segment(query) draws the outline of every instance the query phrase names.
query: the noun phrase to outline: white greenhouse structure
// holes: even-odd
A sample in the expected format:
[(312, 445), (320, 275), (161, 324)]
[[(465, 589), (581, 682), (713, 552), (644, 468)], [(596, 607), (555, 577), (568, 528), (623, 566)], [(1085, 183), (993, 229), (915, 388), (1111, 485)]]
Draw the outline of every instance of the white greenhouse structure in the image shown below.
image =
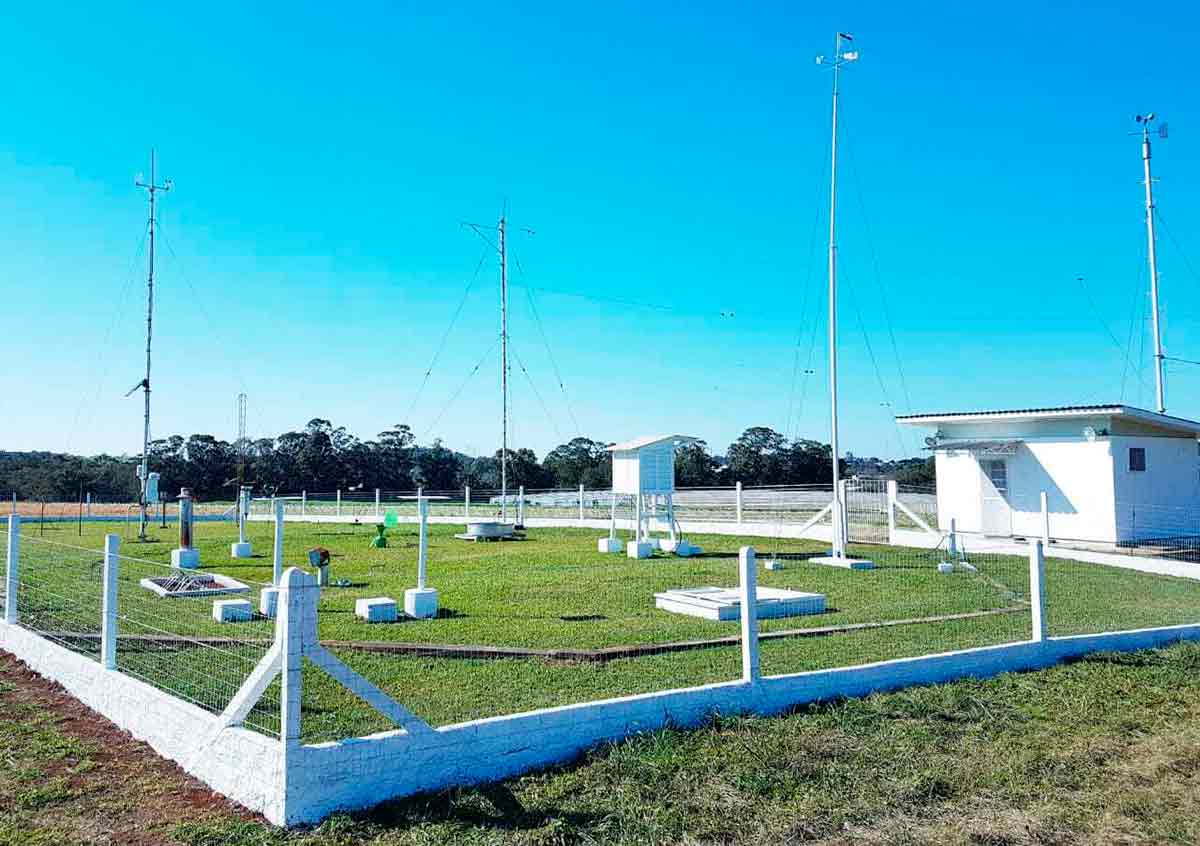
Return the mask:
[(1025, 536), (1119, 545), (1200, 535), (1200, 423), (1121, 404), (907, 415), (895, 418), (901, 423), (933, 429), (926, 441), (936, 460), (938, 525), (940, 530), (967, 532), (999, 537)]

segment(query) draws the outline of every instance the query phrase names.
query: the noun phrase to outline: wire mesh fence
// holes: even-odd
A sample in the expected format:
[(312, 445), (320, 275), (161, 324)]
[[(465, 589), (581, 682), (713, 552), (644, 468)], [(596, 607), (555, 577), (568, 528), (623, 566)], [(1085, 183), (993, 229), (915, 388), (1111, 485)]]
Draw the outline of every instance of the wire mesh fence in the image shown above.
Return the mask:
[[(321, 643), (356, 672), (435, 726), (534, 709), (739, 679), (742, 673), (738, 549), (749, 544), (757, 550), (759, 596), (770, 601), (772, 590), (820, 597), (821, 603), (789, 616), (759, 616), (762, 671), (769, 675), (842, 667), (1027, 640), (1032, 636), (1028, 548), (980, 548), (973, 545), (927, 549), (856, 543), (847, 552), (874, 562), (874, 570), (851, 570), (810, 561), (829, 550), (822, 541), (712, 534), (688, 536), (704, 552), (688, 559), (657, 551), (647, 560), (599, 551), (606, 529), (567, 527), (531, 528), (521, 540), (480, 544), (458, 539), (459, 525), (428, 526), (428, 585), (438, 590), (438, 612), (431, 620), (405, 617), (404, 595), (417, 581), (418, 525), (405, 523), (387, 531), (387, 546), (377, 547), (371, 525), (286, 523), (284, 562), (308, 567), (308, 551), (319, 546), (330, 553), (330, 579), (319, 593), (317, 624)], [(125, 545), (119, 559), (117, 669), (216, 714), (222, 711), (270, 649), (277, 623), (258, 614), (261, 591), (271, 588), (273, 525), (258, 521), (246, 531), (256, 557), (230, 559), (236, 528), (228, 523), (202, 524), (195, 534), (204, 574), (221, 575), (241, 583), (255, 612), (239, 623), (221, 623), (212, 618), (214, 595), (162, 597), (145, 584), (179, 577), (166, 563), (170, 544)], [(1048, 628), (1052, 636), (1198, 622), (1200, 610), (1200, 566), (1178, 561), (1162, 572), (1049, 558), (1045, 563)], [(79, 545), (22, 535), (18, 598), (21, 625), (97, 661), (101, 632), (103, 525), (97, 524)], [(317, 743), (382, 731), (394, 725), (324, 671), (309, 663), (303, 668), (302, 739)], [(246, 718), (246, 726), (275, 737), (280, 733), (280, 693), (276, 681)], [(395, 623), (369, 623), (356, 614), (359, 600), (378, 597), (395, 599), (399, 612)], [(690, 613), (698, 595), (716, 616)]]

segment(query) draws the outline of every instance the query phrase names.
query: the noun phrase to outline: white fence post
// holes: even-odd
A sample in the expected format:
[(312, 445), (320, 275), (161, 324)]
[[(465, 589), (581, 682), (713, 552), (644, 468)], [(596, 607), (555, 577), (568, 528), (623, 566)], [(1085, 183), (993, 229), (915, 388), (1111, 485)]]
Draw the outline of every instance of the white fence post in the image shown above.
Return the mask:
[(584, 525), (584, 495), (585, 489), (583, 484), (579, 485), (578, 499), (579, 519), (579, 523), (581, 527)]
[(380, 488), (376, 487), (375, 490), (375, 496), (374, 515), (376, 519), (379, 519), (381, 507), (381, 493)]
[(741, 481), (737, 481), (735, 490), (736, 508), (736, 523), (740, 525), (743, 521), (743, 484)]
[(1040, 540), (1034, 539), (1030, 541), (1029, 559), (1030, 563), (1030, 600), (1032, 615), (1032, 641), (1037, 642), (1043, 642), (1047, 636), (1045, 593), (1045, 567), (1043, 547)]
[(898, 483), (894, 480), (886, 480), (888, 540), (889, 544), (895, 544), (896, 526), (896, 503), (898, 499)]
[(102, 572), (102, 613), (101, 646), (102, 663), (105, 669), (116, 670), (118, 595), (119, 558), (120, 535), (108, 533), (105, 537), (105, 547)]
[(306, 490), (302, 492), (301, 499), (300, 516), (303, 518), (306, 514), (307, 495)]
[(86, 495), (86, 518), (90, 520), (92, 517), (92, 495), (90, 491)]
[(275, 501), (274, 522), (273, 569), (272, 585), (279, 587), (283, 571), (284, 512), (284, 503), (280, 500)]
[(420, 510), (419, 503), (424, 499), (423, 492), (423, 486), (418, 486), (417, 490), (418, 514), (418, 518), (420, 515)]
[(300, 743), (301, 729), (302, 672), (305, 643), (310, 640), (315, 642), (316, 628), (316, 578), (294, 567), (288, 569), (281, 580), (276, 629), (276, 642), (281, 649), (280, 736), (285, 749), (296, 748)]
[(761, 678), (758, 632), (756, 590), (756, 555), (753, 546), (745, 546), (739, 550), (739, 575), (741, 591), (741, 642), (742, 646), (743, 682), (754, 684)]
[(1040, 503), (1042, 522), (1042, 541), (1044, 546), (1048, 547), (1050, 543), (1050, 528), (1047, 492), (1043, 491), (1040, 494)]
[(470, 486), (465, 486), (464, 491), (464, 518), (468, 521), (470, 518), (470, 506), (471, 502), (470, 491)]
[(340, 517), (342, 513), (342, 493), (341, 489), (337, 489), (336, 494), (336, 500), (335, 515)]
[(14, 511), (8, 520), (7, 554), (4, 621), (9, 624), (16, 624), (18, 620), (19, 547), (20, 525), (20, 516)]
[(523, 486), (519, 486), (518, 500), (518, 524), (523, 526), (525, 522), (525, 487)]

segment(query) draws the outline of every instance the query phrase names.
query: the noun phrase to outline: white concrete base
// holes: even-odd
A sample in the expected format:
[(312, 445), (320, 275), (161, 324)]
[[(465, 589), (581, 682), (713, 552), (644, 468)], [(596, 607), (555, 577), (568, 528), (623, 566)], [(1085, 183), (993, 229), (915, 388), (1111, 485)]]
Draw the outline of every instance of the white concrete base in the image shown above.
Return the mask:
[(954, 565), (950, 562), (942, 562), (937, 565), (938, 572), (941, 574), (952, 574), (954, 571)]
[(417, 619), (429, 619), (437, 616), (438, 608), (438, 594), (436, 589), (426, 588), (413, 588), (405, 591), (404, 600), (405, 615)]
[[(741, 593), (737, 588), (709, 587), (678, 589), (655, 594), (656, 607), (675, 613), (722, 621), (735, 621), (741, 618)], [(825, 612), (827, 598), (822, 594), (802, 592), (776, 588), (758, 587), (756, 595), (756, 607), (759, 618), (772, 618), (796, 616)]]
[(260, 592), (259, 612), (262, 616), (273, 619), (276, 617), (278, 606), (279, 588), (265, 588)]
[(769, 559), (764, 562), (764, 568), (769, 571), (779, 571), (785, 569), (785, 563), (783, 560), (775, 559)]
[(471, 521), (466, 524), (466, 532), (454, 535), (456, 538), (475, 541), (482, 540), (509, 540), (514, 538), (515, 524), (496, 521)]
[(178, 569), (197, 569), (200, 565), (200, 556), (198, 550), (178, 548), (171, 551), (171, 560), (172, 566)]
[(653, 555), (654, 545), (648, 542), (643, 542), (629, 541), (626, 546), (626, 553), (628, 558), (635, 559), (642, 559), (649, 558)]
[(244, 622), (253, 619), (253, 607), (249, 600), (241, 599), (214, 600), (212, 612), (213, 619), (222, 623)]
[(249, 542), (236, 542), (231, 545), (231, 557), (235, 559), (249, 558), (252, 557), (252, 544)]
[(356, 599), (355, 606), (355, 612), (356, 616), (370, 623), (394, 622), (398, 619), (397, 604), (395, 600), (387, 597)]
[(839, 558), (831, 556), (821, 556), (808, 559), (811, 563), (844, 568), (852, 570), (868, 570), (873, 569), (877, 566), (872, 562), (864, 559), (856, 559), (847, 557)]
[(613, 553), (620, 553), (625, 547), (625, 543), (617, 538), (604, 537), (599, 539), (597, 544), (599, 552), (608, 554)]

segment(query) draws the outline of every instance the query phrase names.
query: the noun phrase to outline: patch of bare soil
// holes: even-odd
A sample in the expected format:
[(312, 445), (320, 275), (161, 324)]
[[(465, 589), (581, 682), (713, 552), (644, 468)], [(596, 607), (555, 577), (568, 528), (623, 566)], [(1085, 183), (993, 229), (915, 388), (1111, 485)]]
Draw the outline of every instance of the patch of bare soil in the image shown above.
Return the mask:
[[(264, 821), (258, 816), (213, 791), (173, 763), (159, 756), (148, 746), (74, 699), (59, 685), (36, 674), (9, 653), (0, 651), (0, 721), (16, 719), (23, 714), (52, 715), (52, 727), (64, 736), (87, 744), (89, 766), (69, 768), (68, 787), (75, 798), (62, 807), (46, 809), (56, 828), (65, 825), (75, 828), (82, 842), (128, 846), (157, 846), (175, 843), (168, 833), (174, 824), (217, 816)], [(42, 768), (50, 778), (68, 769), (60, 764)]]

